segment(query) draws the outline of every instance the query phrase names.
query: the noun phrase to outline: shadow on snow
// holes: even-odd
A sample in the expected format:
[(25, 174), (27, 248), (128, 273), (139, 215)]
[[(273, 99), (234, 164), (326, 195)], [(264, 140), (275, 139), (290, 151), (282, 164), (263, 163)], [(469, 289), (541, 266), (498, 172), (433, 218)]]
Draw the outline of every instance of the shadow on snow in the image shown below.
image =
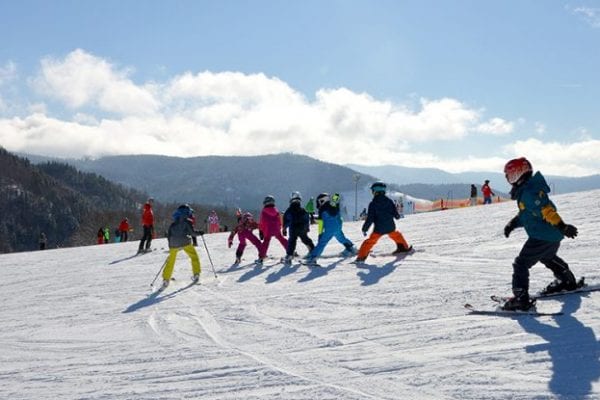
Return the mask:
[(191, 283), (172, 292), (168, 293), (164, 293), (164, 291), (160, 291), (154, 292), (148, 296), (129, 306), (121, 313), (129, 313), (134, 312), (138, 310), (167, 300), (174, 297), (180, 293), (196, 285), (194, 282)]
[(552, 370), (553, 374), (548, 386), (557, 399), (572, 399), (586, 398), (592, 393), (592, 383), (600, 378), (599, 344), (595, 336), (593, 329), (585, 326), (573, 315), (581, 305), (583, 295), (570, 295), (563, 298), (562, 311), (564, 315), (552, 318), (557, 326), (545, 324), (536, 318), (519, 318), (518, 321), (525, 331), (540, 336), (548, 343), (526, 346), (527, 353), (547, 352), (551, 359), (553, 365)]

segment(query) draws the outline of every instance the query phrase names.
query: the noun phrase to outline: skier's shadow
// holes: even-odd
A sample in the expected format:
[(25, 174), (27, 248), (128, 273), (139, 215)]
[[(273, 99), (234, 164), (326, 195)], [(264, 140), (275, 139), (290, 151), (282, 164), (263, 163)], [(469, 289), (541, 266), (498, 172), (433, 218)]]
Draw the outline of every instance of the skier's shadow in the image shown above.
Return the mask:
[(367, 271), (358, 271), (357, 275), (362, 281), (362, 286), (366, 286), (376, 284), (384, 277), (392, 273), (396, 268), (399, 261), (395, 259), (395, 261), (387, 263), (382, 266), (365, 264), (357, 264), (357, 268), (365, 269)]
[(138, 256), (138, 254), (134, 254), (120, 259), (115, 260), (109, 263), (109, 265), (111, 265), (126, 261), (134, 258)]
[(342, 262), (342, 260), (339, 260), (330, 264), (325, 267), (315, 266), (308, 266), (309, 270), (309, 273), (298, 281), (300, 283), (306, 282), (326, 276), (329, 272), (333, 270), (336, 266)]
[(255, 265), (254, 268), (253, 268), (242, 275), (238, 278), (238, 282), (245, 282), (259, 275), (267, 270), (268, 268), (267, 266)]
[(266, 283), (273, 283), (279, 280), (283, 277), (294, 273), (299, 269), (301, 264), (292, 265), (288, 265), (284, 264), (282, 268), (277, 271), (274, 271), (269, 274), (266, 278)]
[(150, 295), (127, 307), (122, 313), (129, 313), (134, 312), (138, 310), (167, 300), (174, 297), (178, 294), (185, 290), (190, 288), (196, 284), (192, 282), (189, 284), (172, 292), (161, 295), (164, 292), (155, 292)]
[(537, 318), (518, 318), (518, 322), (527, 332), (538, 335), (548, 342), (544, 344), (527, 346), (525, 350), (529, 353), (541, 351), (546, 351), (550, 357), (553, 365), (552, 369), (553, 373), (549, 384), (549, 388), (557, 399), (574, 399), (587, 398), (591, 395), (592, 383), (600, 378), (600, 346), (592, 328), (586, 327), (573, 315), (581, 305), (583, 295), (570, 295), (563, 298), (562, 311), (564, 315), (555, 317), (554, 320), (558, 326), (544, 324)]

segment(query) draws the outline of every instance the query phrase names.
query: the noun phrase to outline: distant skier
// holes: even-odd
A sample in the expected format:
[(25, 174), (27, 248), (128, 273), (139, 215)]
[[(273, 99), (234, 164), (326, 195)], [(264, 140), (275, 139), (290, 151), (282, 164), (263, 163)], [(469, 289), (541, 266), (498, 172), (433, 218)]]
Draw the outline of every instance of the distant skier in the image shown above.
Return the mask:
[(310, 221), (309, 213), (301, 206), (301, 196), (299, 192), (293, 192), (290, 197), (290, 204), (283, 216), (283, 224), (282, 233), (285, 237), (289, 233), (289, 238), (286, 253), (285, 262), (289, 264), (292, 260), (296, 251), (296, 246), (298, 237), (307, 246), (309, 253), (313, 250), (315, 246), (313, 242), (308, 236)]
[(262, 243), (259, 238), (254, 235), (253, 230), (258, 228), (258, 223), (253, 219), (253, 215), (248, 212), (244, 212), (237, 226), (233, 229), (228, 238), (228, 247), (231, 248), (233, 244), (233, 239), (236, 235), (238, 236), (239, 244), (236, 250), (236, 258), (235, 263), (240, 263), (246, 245), (246, 241), (250, 241), (257, 249), (258, 253), (258, 258), (256, 261), (257, 264), (262, 264), (265, 257), (265, 254)]
[(141, 219), (143, 231), (143, 235), (140, 242), (138, 250), (138, 254), (150, 251), (151, 242), (153, 237), (154, 229), (154, 216), (152, 206), (154, 199), (150, 197), (143, 207), (142, 217)]
[(315, 248), (306, 257), (307, 263), (316, 263), (316, 259), (321, 255), (328, 242), (334, 237), (345, 247), (343, 255), (347, 256), (356, 254), (356, 249), (353, 244), (344, 234), (342, 230), (342, 219), (340, 215), (339, 208), (331, 204), (329, 193), (322, 193), (317, 196), (316, 203), (318, 210), (318, 216), (317, 220), (319, 233), (318, 242)]
[(209, 233), (217, 233), (220, 231), (219, 218), (215, 210), (212, 210), (209, 216), (208, 217)]
[(394, 203), (386, 194), (387, 185), (382, 182), (375, 182), (371, 186), (373, 198), (368, 207), (367, 217), (362, 227), (362, 232), (365, 237), (372, 223), (374, 227), (371, 235), (362, 243), (357, 256), (356, 261), (361, 262), (365, 261), (371, 249), (383, 235), (388, 235), (395, 243), (397, 247), (393, 254), (399, 254), (408, 252), (412, 250), (412, 246), (409, 246), (402, 233), (396, 230), (394, 219), (399, 219), (400, 216)]
[(120, 241), (123, 242), (127, 242), (128, 238), (128, 234), (130, 227), (129, 222), (127, 217), (125, 217), (120, 223), (118, 229), (118, 231), (120, 235)]
[(104, 244), (104, 228), (102, 227), (101, 226), (97, 232), (97, 244)]
[(471, 184), (470, 195), (470, 205), (472, 206), (476, 206), (477, 204), (477, 188), (475, 184)]
[(287, 249), (288, 241), (282, 234), (282, 224), (280, 212), (275, 205), (275, 198), (271, 195), (264, 197), (263, 206), (259, 219), (259, 234), (260, 238), (263, 242), (263, 250), (266, 256), (272, 236), (274, 237), (280, 242), (284, 249)]
[(47, 242), (47, 238), (44, 232), (41, 232), (39, 236), (38, 242), (40, 251), (41, 250), (45, 250), (46, 248)]
[(484, 198), (483, 204), (491, 204), (492, 202), (492, 198), (495, 194), (489, 185), (490, 181), (489, 180), (485, 180), (484, 184), (481, 188), (482, 194)]
[(188, 255), (191, 261), (193, 275), (191, 280), (198, 282), (201, 271), (201, 267), (198, 255), (192, 243), (192, 237), (205, 234), (203, 232), (194, 230), (190, 219), (193, 215), (193, 211), (188, 204), (184, 204), (179, 206), (173, 215), (174, 222), (170, 225), (167, 236), (169, 247), (169, 254), (162, 274), (163, 278), (162, 288), (167, 287), (170, 282), (178, 252), (182, 250)]
[(512, 199), (517, 201), (519, 212), (504, 228), (504, 233), (507, 238), (515, 228), (524, 227), (528, 237), (519, 254), (513, 263), (512, 289), (514, 296), (502, 306), (507, 310), (526, 310), (532, 307), (534, 303), (529, 297), (529, 269), (539, 261), (552, 271), (556, 279), (548, 285), (542, 293), (552, 293), (577, 289), (576, 278), (565, 261), (556, 255), (563, 237), (574, 238), (579, 234), (577, 228), (572, 225), (565, 224), (557, 211), (555, 206), (548, 196), (550, 189), (542, 174), (538, 171), (534, 176), (531, 163), (526, 158), (519, 158), (508, 161), (504, 168), (506, 179), (512, 186), (510, 193)]
[(105, 227), (103, 230), (103, 238), (104, 244), (108, 244), (110, 241), (110, 231), (108, 227)]

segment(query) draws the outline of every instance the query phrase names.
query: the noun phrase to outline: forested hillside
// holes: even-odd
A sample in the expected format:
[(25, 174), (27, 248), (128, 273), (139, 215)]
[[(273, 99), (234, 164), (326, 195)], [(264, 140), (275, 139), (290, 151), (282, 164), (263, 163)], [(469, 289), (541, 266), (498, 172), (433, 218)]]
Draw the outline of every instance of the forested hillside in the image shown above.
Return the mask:
[[(148, 194), (113, 183), (97, 174), (80, 172), (72, 166), (53, 161), (36, 165), (31, 164), (27, 159), (16, 156), (0, 147), (0, 239), (0, 253), (38, 249), (38, 238), (43, 231), (47, 237), (47, 248), (94, 244), (98, 229), (107, 226), (112, 233), (123, 217), (128, 217), (133, 229), (130, 240), (138, 240), (141, 232), (139, 218), (141, 205), (148, 199)], [(156, 222), (155, 228), (157, 237), (163, 236), (171, 221), (171, 214), (178, 203), (155, 202), (154, 210)], [(230, 209), (217, 208), (222, 224), (232, 227), (235, 221), (234, 210)], [(213, 207), (191, 204), (197, 212), (198, 221), (197, 229), (203, 229), (203, 220)]]

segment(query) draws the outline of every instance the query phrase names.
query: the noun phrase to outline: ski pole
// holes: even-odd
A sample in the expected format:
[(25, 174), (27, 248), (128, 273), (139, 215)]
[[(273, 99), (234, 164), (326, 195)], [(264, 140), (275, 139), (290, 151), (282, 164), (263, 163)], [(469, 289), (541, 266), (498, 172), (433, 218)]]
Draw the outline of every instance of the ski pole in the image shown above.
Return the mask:
[(154, 278), (150, 285), (152, 288), (156, 280), (162, 271), (165, 267), (168, 260), (168, 257), (166, 258), (160, 269)]
[(217, 275), (215, 270), (214, 265), (211, 258), (210, 253), (207, 246), (206, 242), (204, 238), (204, 235), (200, 235), (204, 244), (205, 250), (206, 248), (207, 255), (209, 259), (214, 275), (215, 278), (217, 278)]

